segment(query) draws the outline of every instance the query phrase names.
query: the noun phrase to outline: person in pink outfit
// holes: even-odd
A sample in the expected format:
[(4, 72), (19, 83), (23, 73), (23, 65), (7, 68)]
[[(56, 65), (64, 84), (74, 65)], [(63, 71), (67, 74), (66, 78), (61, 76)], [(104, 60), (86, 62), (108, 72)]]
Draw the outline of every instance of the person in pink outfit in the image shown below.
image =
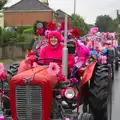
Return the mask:
[[(40, 59), (44, 59), (46, 60), (42, 60), (38, 61), (41, 63), (48, 64), (51, 62), (55, 62), (59, 64), (63, 63), (62, 62), (62, 54), (63, 44), (60, 42), (62, 41), (61, 34), (59, 32), (55, 31), (51, 31), (48, 36), (48, 43), (45, 47), (41, 49), (39, 56), (40, 56)], [(59, 59), (57, 60), (51, 60), (53, 59)]]
[[(55, 62), (59, 65), (61, 66), (62, 62), (62, 50), (64, 46), (63, 45), (61, 41), (62, 41), (62, 38), (60, 33), (56, 31), (51, 31), (48, 36), (48, 42), (46, 46), (41, 49), (39, 55), (39, 59), (37, 63), (44, 64), (42, 65), (47, 64), (49, 64), (51, 62)], [(27, 60), (27, 59), (21, 62), (18, 72), (19, 73), (29, 69), (33, 68), (33, 64), (30, 64), (32, 63), (30, 62), (35, 63), (34, 61), (37, 61), (34, 59), (36, 59), (34, 55), (34, 54), (30, 56), (28, 58), (30, 57), (30, 59)], [(74, 58), (71, 57), (73, 56), (68, 55), (68, 68), (69, 70), (72, 66), (73, 67), (74, 62)]]
[[(40, 60), (40, 63), (49, 64), (51, 62), (55, 62), (59, 64), (60, 66), (62, 63), (62, 50), (64, 46), (63, 47), (62, 41), (63, 39), (60, 33), (56, 31), (51, 31), (48, 36), (48, 45), (43, 48), (42, 49), (39, 56), (40, 56), (40, 59), (46, 59), (44, 60)], [(68, 54), (68, 69), (71, 69), (73, 67), (74, 63), (74, 57), (70, 54)], [(57, 60), (52, 60), (52, 59), (56, 59)]]
[(82, 66), (83, 65), (84, 65), (86, 61), (89, 57), (90, 56), (90, 52), (88, 48), (79, 40), (78, 41), (76, 45), (76, 50), (77, 56), (75, 57), (76, 61), (75, 59), (76, 63), (76, 67), (81, 68)]

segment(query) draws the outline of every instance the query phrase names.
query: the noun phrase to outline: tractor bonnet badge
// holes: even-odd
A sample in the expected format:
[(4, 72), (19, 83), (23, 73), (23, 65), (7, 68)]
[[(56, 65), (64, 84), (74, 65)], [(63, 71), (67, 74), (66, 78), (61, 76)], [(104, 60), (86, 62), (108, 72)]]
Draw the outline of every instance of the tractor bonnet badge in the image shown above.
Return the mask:
[(24, 81), (26, 83), (31, 83), (32, 81), (32, 79), (30, 78), (25, 78)]

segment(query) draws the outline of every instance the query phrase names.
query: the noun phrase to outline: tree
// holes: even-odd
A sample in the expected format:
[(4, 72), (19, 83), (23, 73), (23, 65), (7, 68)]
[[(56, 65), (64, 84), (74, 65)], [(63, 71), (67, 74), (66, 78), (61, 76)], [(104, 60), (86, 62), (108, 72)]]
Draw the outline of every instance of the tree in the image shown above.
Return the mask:
[(84, 21), (84, 19), (80, 16), (76, 14), (72, 14), (71, 27), (73, 28), (77, 28), (82, 32), (82, 36), (83, 35), (87, 34), (89, 30), (87, 25)]
[(0, 11), (2, 9), (7, 2), (9, 0), (0, 0)]
[(116, 30), (116, 22), (108, 15), (103, 15), (105, 16), (102, 15), (100, 16), (98, 16), (96, 20), (96, 24), (95, 22), (96, 27), (98, 27), (100, 32), (115, 32)]
[(96, 27), (92, 24), (87, 24), (89, 30), (90, 29), (93, 27)]

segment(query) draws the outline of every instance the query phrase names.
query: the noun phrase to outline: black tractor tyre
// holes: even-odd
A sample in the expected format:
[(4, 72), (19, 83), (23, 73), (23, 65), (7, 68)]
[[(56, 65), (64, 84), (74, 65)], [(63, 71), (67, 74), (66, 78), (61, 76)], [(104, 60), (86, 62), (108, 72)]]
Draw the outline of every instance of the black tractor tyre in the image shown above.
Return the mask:
[(94, 118), (92, 114), (88, 113), (81, 113), (83, 114), (79, 115), (78, 120), (94, 120)]
[(12, 76), (16, 75), (17, 71), (18, 71), (19, 65), (18, 63), (13, 63), (15, 64), (11, 64), (9, 69), (7, 71), (8, 75)]
[(117, 59), (116, 57), (115, 62), (115, 70), (118, 71), (119, 67), (118, 57)]
[[(19, 65), (18, 63), (13, 63), (15, 64), (11, 64), (9, 67), (9, 69), (7, 69), (7, 81), (8, 85), (7, 88), (9, 88), (9, 83), (11, 79), (11, 77), (15, 75), (17, 73)], [(8, 98), (4, 97), (2, 98), (3, 100), (3, 108), (2, 108), (4, 113), (9, 116), (11, 114), (10, 109), (10, 100)], [(7, 96), (9, 96), (9, 91), (4, 91), (4, 94)]]
[(97, 64), (94, 70), (94, 71), (91, 81), (89, 91), (89, 103), (90, 109), (95, 119), (96, 120), (109, 120), (107, 119), (111, 120), (111, 108), (112, 110), (111, 103), (111, 99), (112, 91), (111, 93), (112, 88), (112, 84), (111, 69), (109, 65), (99, 65)]
[(113, 81), (114, 79), (114, 74), (115, 72), (114, 67), (114, 63), (112, 63), (108, 64), (108, 65), (110, 69), (109, 70), (111, 71), (111, 75)]

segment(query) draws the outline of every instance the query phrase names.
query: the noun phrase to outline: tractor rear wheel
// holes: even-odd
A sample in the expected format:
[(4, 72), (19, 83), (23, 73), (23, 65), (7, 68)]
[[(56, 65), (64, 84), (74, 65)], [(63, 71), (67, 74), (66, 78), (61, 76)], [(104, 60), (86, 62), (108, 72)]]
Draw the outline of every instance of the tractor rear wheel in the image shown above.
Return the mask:
[[(7, 86), (9, 89), (9, 83), (11, 79), (12, 76), (16, 75), (16, 74), (18, 70), (19, 64), (15, 63), (11, 65), (10, 65), (9, 69), (7, 71), (7, 76), (8, 74), (7, 78), (7, 82), (8, 86)], [(10, 102), (8, 98), (4, 97), (2, 98), (3, 100), (2, 99), (3, 103), (3, 108), (2, 109), (5, 115), (10, 116), (11, 115), (10, 108)], [(4, 91), (4, 94), (8, 96), (9, 96), (9, 91)]]
[(11, 64), (9, 69), (7, 71), (8, 74), (12, 76), (16, 75), (17, 71), (18, 71), (19, 65), (18, 63), (13, 63), (15, 64)]
[(118, 71), (119, 67), (118, 58), (116, 58), (115, 61), (115, 70)]
[(94, 116), (95, 120), (111, 120), (111, 103), (112, 99), (111, 101), (112, 89), (112, 81), (110, 67), (107, 65), (99, 65), (97, 64), (95, 68), (94, 73), (92, 77), (89, 91), (89, 103), (91, 111)]
[(82, 113), (78, 118), (78, 120), (94, 120), (93, 115), (89, 113)]

